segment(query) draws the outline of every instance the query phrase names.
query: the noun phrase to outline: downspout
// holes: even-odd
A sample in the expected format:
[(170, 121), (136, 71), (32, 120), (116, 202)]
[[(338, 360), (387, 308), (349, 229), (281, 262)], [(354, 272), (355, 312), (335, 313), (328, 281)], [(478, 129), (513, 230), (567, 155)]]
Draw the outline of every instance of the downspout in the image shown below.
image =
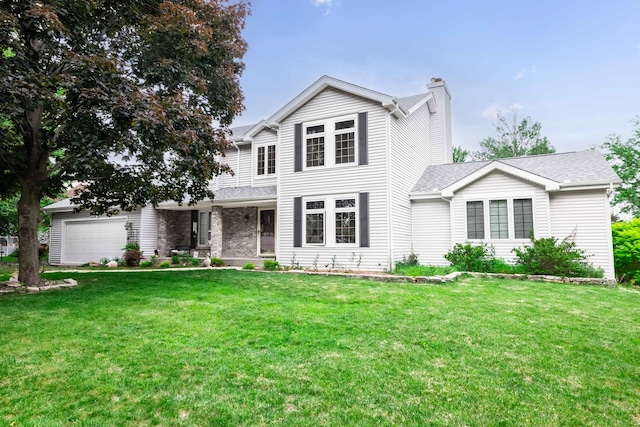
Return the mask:
[(388, 246), (388, 252), (389, 268), (390, 270), (394, 268), (394, 263), (393, 256), (394, 252), (393, 247), (392, 222), (392, 200), (391, 195), (392, 191), (391, 186), (391, 154), (390, 123), (390, 112), (387, 112), (386, 117), (386, 141), (387, 151), (386, 155), (387, 161), (386, 169), (387, 191), (387, 233), (389, 245)]

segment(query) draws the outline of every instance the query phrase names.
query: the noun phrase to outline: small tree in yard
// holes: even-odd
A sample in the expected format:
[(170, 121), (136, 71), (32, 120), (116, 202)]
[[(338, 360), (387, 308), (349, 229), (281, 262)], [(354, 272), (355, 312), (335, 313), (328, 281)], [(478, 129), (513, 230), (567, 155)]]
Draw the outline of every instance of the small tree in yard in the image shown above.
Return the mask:
[(213, 195), (208, 188), (209, 179), (230, 168), (217, 160), (226, 145), (230, 122), (242, 109), (243, 96), (239, 84), (246, 44), (241, 35), (248, 7), (243, 0), (230, 4), (220, 0), (100, 0), (6, 0), (0, 4), (0, 198), (7, 199), (19, 195), (18, 212), (20, 247), (19, 279), (28, 284), (38, 284), (38, 224), (40, 220), (40, 202), (45, 195), (56, 196), (67, 182), (86, 182), (85, 190), (75, 196), (73, 202), (97, 214), (113, 214), (115, 207), (126, 210), (165, 200), (182, 201), (186, 193), (191, 203)]

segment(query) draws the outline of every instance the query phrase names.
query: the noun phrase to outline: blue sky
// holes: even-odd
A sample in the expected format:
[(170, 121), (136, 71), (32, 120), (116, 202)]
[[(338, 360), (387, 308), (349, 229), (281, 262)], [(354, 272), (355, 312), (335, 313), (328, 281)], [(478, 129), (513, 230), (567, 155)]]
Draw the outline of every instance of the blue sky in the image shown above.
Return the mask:
[(542, 123), (542, 131), (559, 152), (582, 150), (602, 143), (610, 133), (617, 133), (626, 139), (631, 133), (630, 119), (640, 114), (640, 0), (568, 1), (562, 0), (512, 1), (340, 0), (254, 0), (244, 35), (250, 47), (245, 57), (246, 69), (241, 80), (246, 110), (233, 125), (252, 124), (269, 116), (324, 74), (398, 97), (424, 92), (431, 77), (444, 77), (452, 94), (453, 143), (469, 150), (478, 150), (481, 139), (494, 134), (495, 112), (517, 108), (519, 116), (529, 116)]

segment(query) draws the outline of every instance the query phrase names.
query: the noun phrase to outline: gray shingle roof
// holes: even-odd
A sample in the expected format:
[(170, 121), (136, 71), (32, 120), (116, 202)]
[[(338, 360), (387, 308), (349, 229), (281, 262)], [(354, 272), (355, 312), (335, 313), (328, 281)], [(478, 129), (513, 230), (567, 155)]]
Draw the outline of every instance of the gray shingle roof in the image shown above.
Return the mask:
[(426, 96), (427, 96), (427, 93), (424, 93), (411, 96), (399, 98), (397, 100), (398, 105), (405, 114), (408, 113), (411, 108), (412, 107)]
[(221, 201), (244, 200), (256, 198), (273, 197), (277, 197), (277, 186), (254, 187), (248, 186), (241, 187), (228, 187), (219, 189), (214, 192), (215, 196), (213, 201)]
[[(600, 152), (593, 150), (586, 151), (513, 158), (494, 160), (559, 183), (583, 184), (606, 183), (619, 183), (620, 179)], [(428, 166), (412, 191), (414, 193), (430, 192), (435, 190), (439, 191), (455, 183), (492, 162), (493, 161), (479, 161), (475, 162), (458, 163)]]

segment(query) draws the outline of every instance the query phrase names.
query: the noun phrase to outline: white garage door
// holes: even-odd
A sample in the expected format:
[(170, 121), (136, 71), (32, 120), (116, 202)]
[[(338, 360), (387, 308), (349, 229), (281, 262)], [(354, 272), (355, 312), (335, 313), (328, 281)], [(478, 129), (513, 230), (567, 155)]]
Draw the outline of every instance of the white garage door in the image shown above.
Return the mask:
[(93, 261), (98, 262), (103, 258), (113, 259), (115, 257), (121, 258), (123, 253), (123, 249), (126, 243), (126, 230), (125, 228), (126, 218), (107, 218), (103, 219), (78, 221), (68, 221), (64, 223), (64, 232), (62, 254), (62, 264), (81, 264)]

